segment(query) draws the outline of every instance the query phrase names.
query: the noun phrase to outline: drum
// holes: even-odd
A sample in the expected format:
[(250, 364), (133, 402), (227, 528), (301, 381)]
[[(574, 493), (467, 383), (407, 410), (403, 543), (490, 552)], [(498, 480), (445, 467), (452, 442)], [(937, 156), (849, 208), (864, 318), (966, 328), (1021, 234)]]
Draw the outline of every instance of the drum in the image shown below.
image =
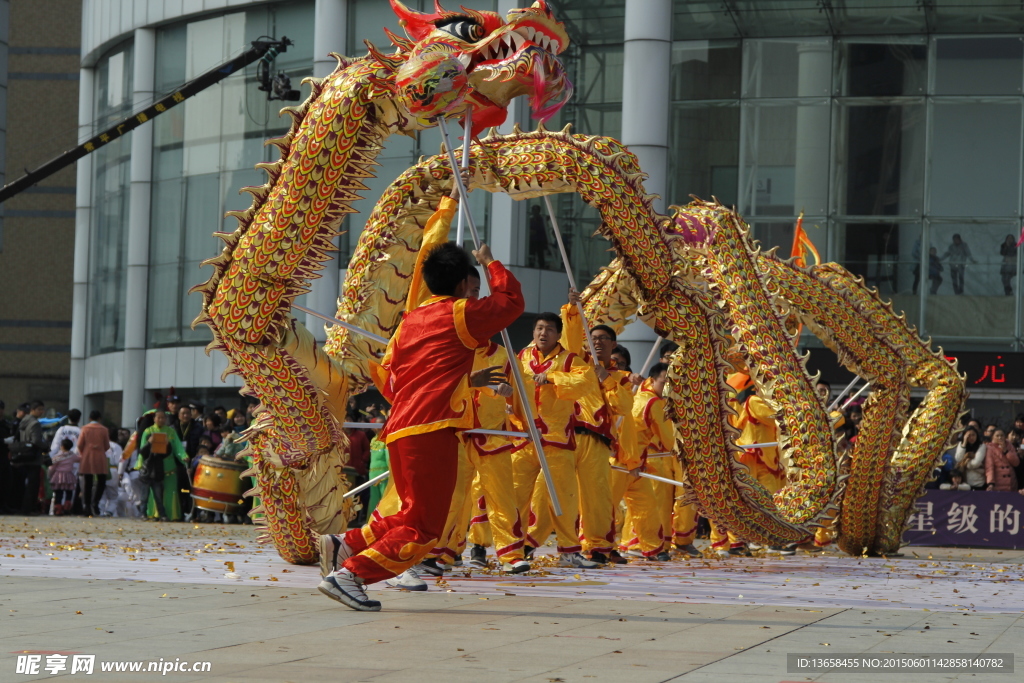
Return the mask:
[(243, 495), (245, 488), (241, 475), (247, 465), (203, 455), (196, 469), (193, 483), (192, 496), (196, 507), (208, 511), (232, 514), (241, 513), (244, 507)]

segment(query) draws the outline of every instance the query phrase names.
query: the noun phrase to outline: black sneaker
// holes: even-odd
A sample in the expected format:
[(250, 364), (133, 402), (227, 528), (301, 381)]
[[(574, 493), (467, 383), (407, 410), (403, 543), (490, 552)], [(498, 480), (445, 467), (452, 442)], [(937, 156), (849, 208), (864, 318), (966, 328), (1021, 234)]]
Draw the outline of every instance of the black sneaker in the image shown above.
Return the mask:
[(703, 553), (692, 544), (680, 545), (676, 545), (676, 549), (679, 553), (687, 555), (691, 557), (701, 557)]
[(479, 545), (474, 545), (470, 551), (470, 557), (469, 566), (476, 568), (487, 568), (488, 564), (486, 556), (486, 547)]
[(609, 558), (604, 554), (600, 552), (595, 551), (591, 552), (589, 557), (591, 561), (604, 565), (609, 563)]
[(728, 550), (728, 555), (734, 556), (753, 557), (749, 550), (746, 546), (739, 546), (737, 547), (733, 547)]
[(609, 554), (608, 561), (613, 564), (619, 565), (623, 565), (628, 564), (628, 560), (624, 557), (616, 550), (613, 549)]
[(649, 556), (646, 558), (650, 561), (667, 562), (671, 560), (669, 553), (665, 551), (662, 551), (653, 556)]
[(527, 560), (532, 560), (534, 554), (535, 548), (528, 545), (524, 545), (524, 558)]

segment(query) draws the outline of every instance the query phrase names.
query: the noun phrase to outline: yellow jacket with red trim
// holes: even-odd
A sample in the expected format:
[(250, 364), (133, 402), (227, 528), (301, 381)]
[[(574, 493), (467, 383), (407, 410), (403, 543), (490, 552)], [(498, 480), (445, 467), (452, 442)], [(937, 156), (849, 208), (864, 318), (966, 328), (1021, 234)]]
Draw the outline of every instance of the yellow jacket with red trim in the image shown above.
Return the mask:
[[(506, 398), (497, 394), (489, 386), (475, 390), (473, 402), (475, 413), (474, 428), (510, 431), (508, 408), (508, 402)], [(503, 368), (507, 377), (510, 371), (506, 349), (490, 341), (487, 346), (476, 348), (473, 367), (474, 372), (495, 366)], [(511, 450), (514, 444), (510, 438), (501, 436), (474, 434), (471, 438), (478, 452), (484, 455), (489, 455)]]
[(576, 402), (584, 395), (597, 391), (596, 380), (592, 370), (578, 355), (567, 350), (559, 344), (545, 357), (532, 345), (522, 350), (519, 355), (523, 373), (531, 377), (542, 373), (546, 373), (547, 383), (542, 385), (533, 384), (533, 409), (537, 427), (541, 434), (543, 444), (568, 449), (575, 449), (575, 434)]
[[(741, 406), (733, 402), (733, 406), (737, 411), (737, 415), (731, 419), (734, 426), (741, 432), (736, 442), (739, 445), (778, 442), (778, 431), (774, 416), (774, 412), (763, 399), (756, 395), (750, 395)], [(779, 466), (778, 447), (772, 446), (745, 450), (738, 459), (748, 465), (759, 463), (780, 477), (783, 473)]]
[(634, 398), (633, 407), (633, 416), (637, 426), (637, 448), (646, 467), (646, 459), (650, 454), (670, 452), (674, 449), (675, 442), (674, 433), (674, 426), (667, 418), (665, 412), (666, 404), (663, 398), (659, 396), (651, 390), (651, 380), (647, 378), (641, 386)]
[[(641, 457), (636, 445), (636, 428), (632, 414), (633, 401), (632, 386), (629, 380), (629, 373), (615, 368), (607, 368), (609, 376), (599, 384), (598, 389), (583, 396), (577, 402), (577, 424), (612, 441), (614, 457), (621, 466), (631, 469), (640, 466)], [(597, 378), (586, 341), (582, 320), (575, 305), (567, 304), (560, 309), (563, 322), (562, 344), (571, 351), (580, 355), (594, 374), (595, 383)]]

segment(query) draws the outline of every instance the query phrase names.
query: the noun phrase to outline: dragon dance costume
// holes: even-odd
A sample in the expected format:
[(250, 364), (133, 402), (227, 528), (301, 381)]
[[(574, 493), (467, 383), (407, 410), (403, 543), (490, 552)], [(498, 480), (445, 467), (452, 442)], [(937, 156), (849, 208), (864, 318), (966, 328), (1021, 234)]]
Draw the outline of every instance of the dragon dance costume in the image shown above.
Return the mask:
[(374, 369), (378, 389), (393, 406), (383, 435), (389, 450), (392, 479), (403, 506), (396, 514), (372, 520), (362, 528), (348, 531), (344, 539), (354, 554), (344, 561), (344, 567), (368, 584), (396, 576), (419, 562), (431, 551), (442, 534), (456, 484), (460, 445), (458, 432), (473, 427), (472, 392), (468, 380), (476, 348), (487, 344), (489, 339), (515, 321), (525, 308), (518, 280), (497, 260), (488, 264), (493, 295), (479, 300), (456, 299), (450, 296), (432, 297), (407, 315), (392, 338), (381, 364)]
[(554, 528), (559, 553), (578, 553), (581, 549), (577, 532), (579, 501), (576, 468), (578, 457), (575, 431), (575, 402), (597, 389), (592, 369), (578, 356), (558, 344), (545, 355), (532, 345), (519, 353), (523, 374), (531, 377), (543, 373), (547, 376), (547, 383), (533, 386), (534, 415), (563, 514), (556, 516), (551, 508), (549, 495), (543, 481), (538, 481), (540, 464), (533, 445), (528, 442), (519, 445), (513, 456), (514, 482), (520, 518), (526, 519), (531, 511), (527, 543), (534, 547), (541, 545)]

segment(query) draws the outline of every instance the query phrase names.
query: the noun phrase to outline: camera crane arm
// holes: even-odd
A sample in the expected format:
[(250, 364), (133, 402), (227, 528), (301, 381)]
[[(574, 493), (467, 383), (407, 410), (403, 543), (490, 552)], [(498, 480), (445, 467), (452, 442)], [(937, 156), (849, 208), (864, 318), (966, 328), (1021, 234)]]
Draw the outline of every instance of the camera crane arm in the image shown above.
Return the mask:
[(250, 48), (233, 59), (206, 72), (186, 83), (178, 89), (141, 111), (131, 115), (83, 143), (63, 153), (6, 185), (0, 191), (0, 204), (99, 148), (119, 138), (144, 123), (251, 64), (266, 57), (269, 62), (294, 42), (283, 36), (281, 40), (261, 40), (253, 41)]

